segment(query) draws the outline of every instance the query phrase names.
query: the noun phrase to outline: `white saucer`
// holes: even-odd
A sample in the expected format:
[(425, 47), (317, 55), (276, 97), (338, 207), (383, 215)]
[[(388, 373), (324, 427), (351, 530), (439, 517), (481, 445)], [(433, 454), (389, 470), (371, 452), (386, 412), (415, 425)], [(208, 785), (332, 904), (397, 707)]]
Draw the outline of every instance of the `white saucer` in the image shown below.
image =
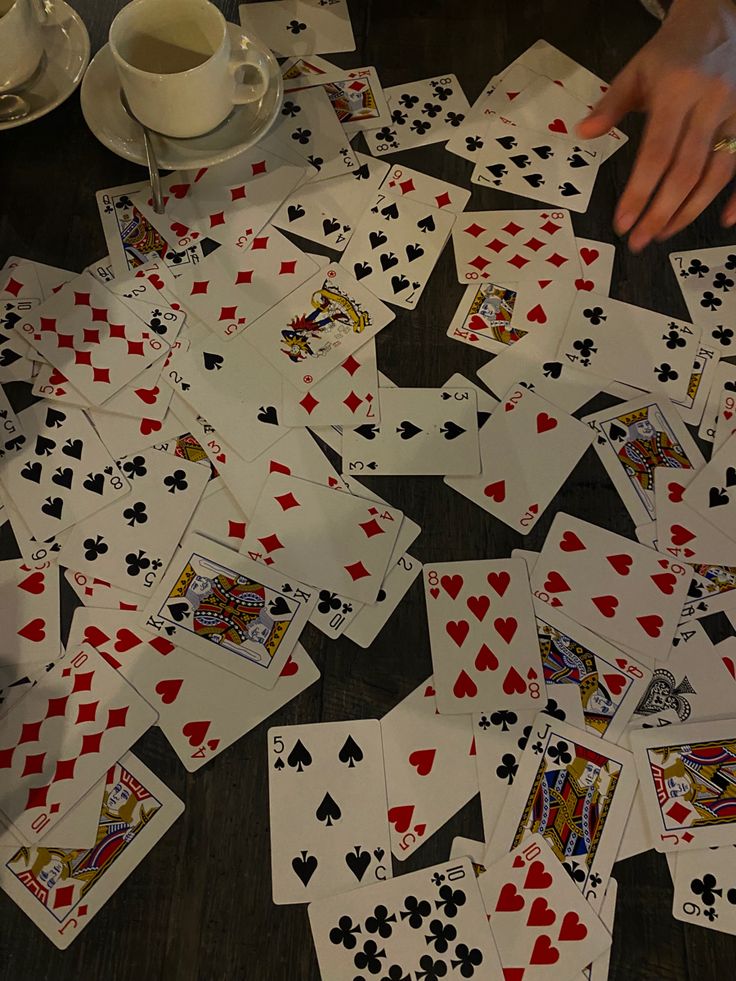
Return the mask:
[[(250, 37), (250, 43), (258, 46), (269, 62), (270, 75), (267, 93), (260, 102), (235, 107), (229, 117), (215, 130), (203, 136), (189, 139), (176, 139), (153, 133), (152, 137), (160, 168), (166, 170), (186, 170), (212, 166), (234, 157), (254, 144), (266, 134), (279, 114), (283, 96), (283, 83), (277, 62), (271, 51)], [(85, 75), (81, 89), (81, 106), (87, 125), (100, 142), (121, 157), (146, 166), (146, 160), (141, 128), (125, 113), (120, 98), (120, 84), (110, 49), (107, 43), (94, 57)], [(240, 47), (242, 32), (237, 25), (227, 24), (234, 51)]]
[(53, 7), (43, 28), (44, 57), (39, 69), (28, 83), (16, 91), (31, 105), (31, 112), (22, 119), (0, 122), (0, 131), (22, 126), (43, 116), (57, 107), (75, 91), (89, 62), (90, 52), (90, 40), (84, 23), (75, 10), (62, 0), (54, 0)]

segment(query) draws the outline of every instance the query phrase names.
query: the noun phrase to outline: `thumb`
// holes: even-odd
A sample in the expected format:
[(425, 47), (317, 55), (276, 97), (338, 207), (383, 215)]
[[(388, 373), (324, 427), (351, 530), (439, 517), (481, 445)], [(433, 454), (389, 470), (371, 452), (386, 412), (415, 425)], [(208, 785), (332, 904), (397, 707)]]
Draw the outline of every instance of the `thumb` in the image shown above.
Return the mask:
[(636, 70), (630, 62), (616, 77), (608, 90), (587, 116), (578, 123), (576, 129), (579, 136), (586, 139), (594, 138), (603, 135), (613, 127), (629, 112), (636, 108), (639, 102), (638, 82)]

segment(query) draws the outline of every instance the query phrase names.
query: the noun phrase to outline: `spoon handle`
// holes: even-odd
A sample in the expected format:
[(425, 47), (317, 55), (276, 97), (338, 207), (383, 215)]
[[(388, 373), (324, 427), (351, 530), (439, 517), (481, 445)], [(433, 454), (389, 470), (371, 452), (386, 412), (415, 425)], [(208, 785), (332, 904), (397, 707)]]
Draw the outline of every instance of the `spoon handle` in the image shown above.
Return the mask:
[(145, 150), (150, 177), (154, 209), (156, 214), (162, 214), (166, 211), (163, 199), (159, 169), (156, 156), (148, 129), (142, 126)]

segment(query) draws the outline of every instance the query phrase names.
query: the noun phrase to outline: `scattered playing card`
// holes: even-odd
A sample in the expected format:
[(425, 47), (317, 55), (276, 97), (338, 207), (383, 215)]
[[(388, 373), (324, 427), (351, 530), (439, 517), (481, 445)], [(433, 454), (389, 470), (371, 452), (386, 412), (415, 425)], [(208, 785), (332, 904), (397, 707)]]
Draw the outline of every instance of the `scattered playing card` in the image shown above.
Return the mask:
[(732, 325), (736, 316), (736, 297), (733, 293), (736, 257), (731, 246), (669, 254), (669, 258), (693, 322), (703, 327), (703, 341), (721, 348), (725, 354), (730, 354), (735, 332)]
[(244, 3), (240, 5), (240, 22), (246, 31), (251, 31), (279, 56), (305, 55), (356, 50), (347, 0), (329, 0), (329, 4), (320, 4), (319, 0), (269, 0), (264, 3)]
[(365, 135), (369, 150), (374, 156), (448, 140), (462, 123), (471, 108), (455, 75), (451, 74), (392, 87), (384, 90), (391, 114), (390, 122), (381, 128), (367, 131)]

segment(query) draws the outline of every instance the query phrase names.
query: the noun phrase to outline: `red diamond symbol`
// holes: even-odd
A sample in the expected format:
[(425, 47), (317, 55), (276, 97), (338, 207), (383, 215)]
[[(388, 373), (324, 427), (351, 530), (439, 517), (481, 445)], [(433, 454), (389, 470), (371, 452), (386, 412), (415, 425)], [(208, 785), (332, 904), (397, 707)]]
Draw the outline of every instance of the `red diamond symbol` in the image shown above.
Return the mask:
[(103, 734), (101, 731), (96, 733), (83, 735), (79, 755), (82, 756), (94, 753), (99, 753)]
[(282, 261), (280, 268), (280, 275), (285, 274), (294, 274), (296, 270), (296, 260), (292, 260), (288, 261)]
[(477, 256), (468, 264), (481, 271), (482, 271), (490, 264), (488, 260), (481, 256)]
[(62, 671), (62, 675), (65, 679), (66, 678), (71, 674), (71, 668), (67, 667)]
[(358, 524), (360, 528), (362, 528), (367, 538), (371, 538), (377, 535), (385, 533), (384, 530), (374, 517), (370, 521)]
[(251, 246), (251, 250), (264, 250), (268, 248), (269, 237), (265, 236), (254, 238)]
[(275, 497), (275, 500), (284, 512), (292, 508), (300, 506), (300, 503), (292, 492), (288, 492), (287, 494)]
[(487, 243), (486, 247), (490, 249), (494, 252), (498, 254), (505, 248), (507, 244), (498, 238), (495, 238), (488, 243)]
[(19, 293), (22, 288), (23, 284), (11, 277), (4, 287), (4, 291), (18, 297)]
[(15, 751), (15, 747), (11, 747), (0, 751), (0, 769), (6, 768), (10, 768), (12, 764), (12, 759)]
[(513, 221), (511, 221), (501, 229), (511, 235), (515, 235), (524, 230), (522, 226), (519, 225)]
[(75, 351), (75, 364), (80, 365), (91, 366), (91, 356), (90, 352), (86, 351)]
[(59, 333), (57, 336), (57, 349), (74, 349), (74, 337), (70, 334)]
[(53, 909), (57, 909), (63, 907), (67, 907), (71, 905), (74, 899), (74, 888), (71, 884), (54, 889)]
[(208, 291), (209, 281), (195, 281), (192, 285), (190, 295), (197, 295), (206, 294)]
[(109, 710), (106, 730), (119, 727), (124, 727), (126, 724), (128, 710), (128, 706), (118, 708)]
[(57, 761), (55, 773), (52, 782), (56, 782), (68, 779), (73, 779), (76, 762), (76, 758), (71, 758), (69, 759)]
[(50, 813), (54, 814), (58, 813), (58, 812), (60, 808), (60, 804), (56, 801), (55, 803), (51, 805), (49, 809)]
[(36, 788), (31, 788), (28, 793), (27, 801), (25, 807), (26, 810), (33, 808), (46, 806), (47, 798), (50, 787), (50, 785)]
[(512, 265), (519, 269), (523, 268), (527, 263), (528, 265), (529, 260), (522, 256), (517, 254), (507, 261)]
[(341, 367), (352, 377), (357, 370), (361, 367), (361, 363), (356, 360), (351, 354), (347, 359), (343, 362)]
[(239, 271), (236, 277), (236, 281), (235, 285), (249, 284), (252, 283), (253, 275), (253, 270), (248, 270), (246, 271)]
[(309, 392), (300, 400), (299, 404), (306, 410), (307, 414), (311, 415), (312, 411), (319, 405), (319, 401)]
[(548, 257), (547, 261), (553, 265), (558, 268), (565, 264), (568, 260), (567, 258), (556, 253)]
[(272, 565), (274, 562), (273, 558), (267, 557), (264, 560), (264, 564), (268, 565)]
[(77, 912), (77, 916), (84, 916), (87, 914), (88, 910), (88, 906), (85, 904), (78, 906)]
[(68, 700), (68, 696), (62, 696), (64, 697), (49, 698), (47, 704), (47, 710), (45, 718), (47, 719), (58, 716), (63, 717), (65, 713), (66, 705)]
[(24, 723), (18, 741), (18, 745), (25, 743), (38, 741), (42, 724), (42, 721), (31, 723)]
[(472, 236), (476, 238), (483, 234), (486, 230), (485, 228), (476, 223), (472, 223), (472, 224), (465, 228), (464, 231)]
[(559, 230), (562, 226), (557, 224), (550, 220), (547, 220), (541, 227), (540, 225), (540, 230), (550, 235)]
[(93, 381), (96, 383), (110, 383), (110, 378), (109, 369), (105, 368), (93, 368)]
[(75, 298), (75, 306), (83, 305), (90, 306), (90, 294), (86, 293), (76, 292), (76, 290), (74, 294)]
[(45, 752), (38, 754), (30, 754), (25, 757), (24, 768), (21, 776), (25, 777), (29, 775), (41, 773), (42, 772), (46, 753)]
[(108, 318), (108, 312), (106, 308), (92, 308), (91, 313), (91, 317), (93, 321), (107, 322)]
[(127, 343), (127, 350), (129, 355), (134, 356), (144, 356), (144, 352), (143, 341), (135, 341), (129, 340)]
[(264, 160), (258, 162), (251, 165), (252, 173), (253, 176), (259, 175), (265, 173), (267, 169), (266, 161)]
[(685, 832), (682, 836), (683, 842), (684, 840), (687, 844), (688, 843), (693, 840), (694, 836), (690, 833), (689, 832)]
[(343, 401), (347, 408), (354, 414), (360, 406), (363, 401), (353, 390)]
[(353, 581), (355, 581), (371, 575), (371, 574), (366, 568), (361, 561), (359, 561), (350, 565), (346, 565), (344, 568), (350, 576)]
[(220, 312), (219, 319), (220, 321), (236, 319), (237, 306), (223, 306)]
[(355, 92), (359, 92), (365, 88), (365, 83), (359, 80), (352, 83), (347, 87)]
[(266, 552), (268, 553), (284, 547), (275, 533), (258, 540)]
[(240, 540), (244, 539), (246, 531), (246, 522), (237, 522), (230, 520), (228, 521), (229, 527), (228, 533), (229, 537), (236, 538)]
[(93, 328), (86, 328), (83, 332), (83, 342), (91, 344), (99, 344), (100, 340), (99, 329)]
[(539, 249), (543, 247), (544, 243), (536, 237), (532, 237), (525, 243), (525, 247), (537, 252)]
[(109, 324), (109, 337), (117, 339), (126, 339), (125, 324)]
[(368, 513), (372, 515), (375, 515), (379, 513), (377, 508), (373, 507), (372, 507), (368, 509)]
[(438, 208), (444, 207), (451, 203), (451, 198), (448, 192), (444, 192), (441, 194), (436, 196), (436, 203)]
[(56, 332), (56, 319), (52, 318), (40, 317), (40, 328), (42, 332)]
[(399, 183), (399, 187), (403, 195), (415, 190), (413, 179), (409, 178)]
[(94, 702), (82, 703), (78, 706), (78, 713), (76, 723), (91, 722), (95, 721), (97, 708), (99, 704), (99, 700)]
[(678, 802), (674, 802), (666, 811), (667, 816), (671, 817), (676, 823), (681, 824), (689, 817), (691, 813), (690, 809)]
[(210, 216), (210, 227), (213, 228), (225, 224), (225, 219), (224, 212), (218, 212), (220, 213), (215, 213)]
[(240, 200), (244, 200), (247, 195), (246, 189), (244, 185), (243, 185), (230, 189), (231, 200), (234, 201)]

